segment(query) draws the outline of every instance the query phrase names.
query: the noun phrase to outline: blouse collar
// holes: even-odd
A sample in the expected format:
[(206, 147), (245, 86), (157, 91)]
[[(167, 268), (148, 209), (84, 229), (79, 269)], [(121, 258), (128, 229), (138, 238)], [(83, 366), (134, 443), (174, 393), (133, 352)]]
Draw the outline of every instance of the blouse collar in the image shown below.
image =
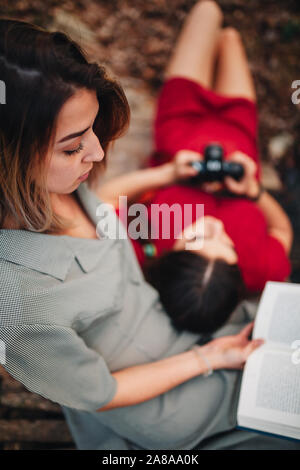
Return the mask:
[[(91, 272), (101, 260), (105, 254), (117, 240), (111, 238), (91, 239), (79, 238), (63, 235), (53, 235), (25, 230), (5, 229), (0, 229), (0, 258), (5, 260), (52, 276), (63, 281), (66, 277), (72, 262), (76, 258), (84, 272)], [(87, 187), (86, 183), (81, 183), (76, 191), (83, 206), (95, 224), (97, 226), (96, 208), (103, 202)]]

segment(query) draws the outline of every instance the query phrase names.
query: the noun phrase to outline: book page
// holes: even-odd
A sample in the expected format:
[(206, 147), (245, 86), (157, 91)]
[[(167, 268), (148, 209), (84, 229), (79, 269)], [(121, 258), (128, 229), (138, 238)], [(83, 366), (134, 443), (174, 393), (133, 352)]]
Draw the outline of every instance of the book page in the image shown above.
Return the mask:
[(286, 353), (276, 354), (271, 352), (266, 352), (263, 356), (260, 369), (256, 394), (255, 406), (271, 410), (275, 410), (287, 413), (295, 414), (299, 415), (299, 427), (300, 425), (300, 365), (293, 364), (291, 354)]
[(253, 334), (253, 338), (263, 338), (272, 343), (279, 343), (290, 349), (293, 342), (300, 340), (300, 284), (268, 282), (262, 295), (257, 314)]
[[(262, 421), (290, 427), (298, 430), (299, 434), (300, 424), (300, 363), (296, 364), (292, 357), (292, 351), (283, 350), (274, 350), (265, 345), (253, 352), (246, 363), (242, 381), (238, 411), (238, 422), (242, 423), (244, 418), (256, 419)], [(259, 430), (259, 426), (254, 427)]]

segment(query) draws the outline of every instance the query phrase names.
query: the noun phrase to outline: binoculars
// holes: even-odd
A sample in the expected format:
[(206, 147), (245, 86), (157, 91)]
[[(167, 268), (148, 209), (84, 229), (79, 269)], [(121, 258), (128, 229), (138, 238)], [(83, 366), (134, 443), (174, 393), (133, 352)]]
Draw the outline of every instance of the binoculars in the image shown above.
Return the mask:
[(199, 172), (195, 177), (191, 178), (196, 181), (203, 182), (212, 182), (217, 181), (222, 182), (227, 175), (233, 178), (238, 181), (243, 177), (244, 173), (244, 169), (242, 165), (238, 163), (225, 161), (223, 159), (223, 154), (224, 154), (222, 146), (215, 143), (213, 143), (206, 146), (204, 154), (204, 161), (194, 161), (189, 164)]

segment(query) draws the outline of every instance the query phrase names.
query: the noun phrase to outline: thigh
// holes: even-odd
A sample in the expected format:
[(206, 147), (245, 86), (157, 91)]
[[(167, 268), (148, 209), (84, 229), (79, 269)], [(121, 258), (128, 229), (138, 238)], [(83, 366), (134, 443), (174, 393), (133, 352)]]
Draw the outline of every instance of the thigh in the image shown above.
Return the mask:
[(221, 94), (234, 97), (241, 97), (246, 98), (252, 101), (256, 101), (256, 96), (254, 82), (250, 71), (246, 54), (240, 35), (234, 28), (226, 28), (222, 30), (220, 40), (218, 61), (215, 86), (215, 91)]
[(196, 4), (188, 16), (180, 34), (169, 63), (165, 73), (165, 78), (170, 78), (174, 76), (181, 76), (195, 80), (208, 88), (212, 87), (212, 81), (222, 18), (222, 12), (215, 2), (206, 0)]
[(98, 413), (98, 419), (106, 426), (121, 436), (143, 449), (168, 450), (181, 450), (194, 448), (199, 441), (205, 438), (234, 428), (236, 424), (235, 413), (240, 381), (240, 371), (217, 371), (209, 377), (200, 376), (188, 381), (157, 397), (137, 405), (109, 410), (104, 413)]

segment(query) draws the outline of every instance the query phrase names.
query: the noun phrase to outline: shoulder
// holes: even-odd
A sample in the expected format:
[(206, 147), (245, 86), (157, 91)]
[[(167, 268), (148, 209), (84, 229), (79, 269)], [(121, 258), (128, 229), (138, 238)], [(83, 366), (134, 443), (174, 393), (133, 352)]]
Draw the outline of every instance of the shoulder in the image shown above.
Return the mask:
[(26, 299), (26, 292), (25, 292), (27, 284), (23, 274), (23, 267), (6, 260), (0, 259), (0, 289), (1, 293), (0, 314), (0, 327), (16, 326), (24, 321), (24, 310)]
[[(79, 318), (82, 312), (91, 311), (91, 316), (96, 310), (96, 300), (99, 306), (102, 299), (96, 293), (92, 298), (88, 297), (87, 291), (92, 282), (89, 277), (85, 275), (78, 262), (74, 261), (65, 281), (58, 279), (52, 275), (30, 268), (0, 259), (0, 330), (9, 328), (16, 331), (24, 328), (28, 331), (35, 331), (44, 328), (68, 328), (73, 329), (74, 322)], [(84, 258), (87, 266), (88, 261)], [(95, 290), (97, 285), (94, 281)]]
[(26, 323), (35, 323), (41, 321), (45, 309), (49, 308), (47, 297), (47, 292), (49, 292), (49, 285), (45, 285), (45, 276), (38, 272), (28, 268), (0, 258), (0, 289), (1, 293), (0, 310), (0, 327), (15, 326)]

